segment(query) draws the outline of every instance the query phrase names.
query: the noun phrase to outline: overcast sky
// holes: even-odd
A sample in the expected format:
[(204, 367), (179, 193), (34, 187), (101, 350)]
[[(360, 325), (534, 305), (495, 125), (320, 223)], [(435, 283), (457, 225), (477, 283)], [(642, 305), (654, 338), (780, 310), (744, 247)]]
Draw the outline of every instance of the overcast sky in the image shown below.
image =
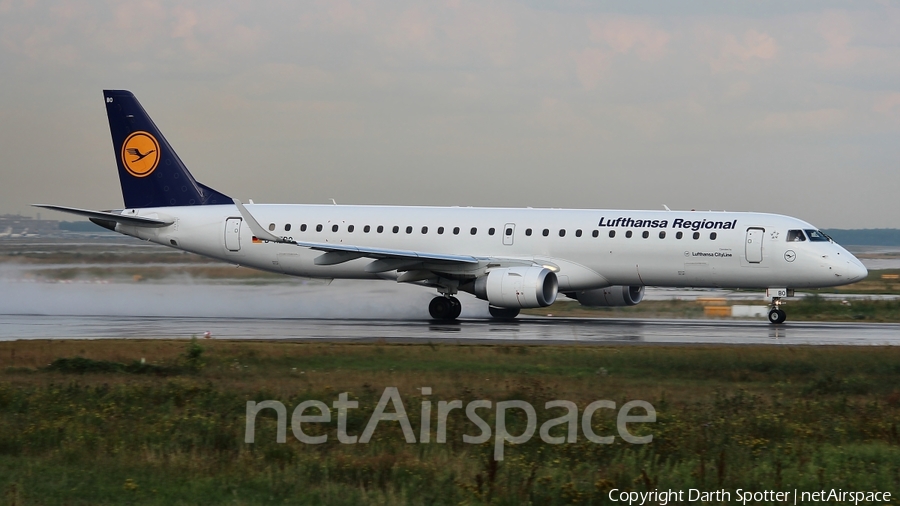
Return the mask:
[[(120, 208), (122, 202), (101, 89), (131, 89), (198, 180), (228, 195), (257, 202), (398, 204), (655, 209), (723, 209), (786, 213), (829, 228), (900, 227), (900, 2), (829, 1), (680, 2), (392, 2), (82, 1), (0, 0), (0, 213), (36, 214), (31, 202), (103, 209)], [(43, 217), (71, 219), (45, 210)]]

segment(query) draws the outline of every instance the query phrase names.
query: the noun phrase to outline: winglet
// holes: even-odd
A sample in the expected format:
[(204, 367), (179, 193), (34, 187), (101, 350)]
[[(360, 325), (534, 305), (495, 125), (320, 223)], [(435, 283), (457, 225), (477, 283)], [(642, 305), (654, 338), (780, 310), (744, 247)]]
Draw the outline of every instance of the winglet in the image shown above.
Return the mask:
[(288, 242), (283, 239), (271, 233), (263, 228), (238, 199), (232, 199), (234, 203), (237, 207), (241, 215), (255, 236), (259, 239), (274, 242), (278, 242), (283, 243)]

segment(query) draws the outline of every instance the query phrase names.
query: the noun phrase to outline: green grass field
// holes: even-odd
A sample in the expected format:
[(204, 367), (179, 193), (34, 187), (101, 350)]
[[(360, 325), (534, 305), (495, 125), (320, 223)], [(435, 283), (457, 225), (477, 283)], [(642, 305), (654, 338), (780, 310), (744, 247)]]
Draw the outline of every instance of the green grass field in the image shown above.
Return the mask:
[[(488, 346), (218, 342), (152, 341), (111, 341), (41, 341), (0, 343), (0, 497), (9, 504), (606, 504), (608, 490), (699, 489), (900, 490), (900, 348), (851, 347)], [(259, 413), (255, 444), (244, 443), (246, 401), (279, 400), (290, 410), (304, 400), (316, 399), (330, 404), (344, 391), (360, 404), (348, 417), (348, 434), (360, 435), (385, 386), (398, 388), (418, 438), (422, 387), (432, 387), (431, 400), (524, 400), (536, 407), (540, 423), (565, 412), (543, 410), (545, 401), (572, 400), (581, 410), (594, 400), (647, 400), (657, 409), (657, 422), (631, 427), (637, 433), (654, 435), (648, 445), (590, 443), (580, 432), (577, 443), (550, 446), (536, 436), (526, 444), (506, 447), (503, 462), (493, 460), (493, 440), (477, 445), (462, 443), (462, 435), (479, 432), (458, 410), (448, 418), (447, 443), (406, 443), (397, 422), (382, 422), (369, 444), (341, 445), (335, 441), (335, 422), (307, 432), (330, 435), (325, 445), (303, 445), (287, 429), (287, 443), (277, 443), (274, 410)], [(612, 411), (592, 419), (596, 434), (616, 434)], [(523, 429), (521, 416), (507, 419), (514, 435)]]

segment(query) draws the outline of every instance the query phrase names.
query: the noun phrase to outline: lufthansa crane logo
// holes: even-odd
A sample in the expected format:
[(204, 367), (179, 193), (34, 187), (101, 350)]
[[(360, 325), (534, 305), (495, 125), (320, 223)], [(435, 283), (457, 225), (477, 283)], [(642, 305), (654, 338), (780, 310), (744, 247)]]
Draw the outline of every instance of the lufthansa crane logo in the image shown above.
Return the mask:
[(122, 148), (121, 159), (124, 167), (132, 176), (140, 178), (148, 176), (154, 171), (158, 164), (159, 160), (159, 145), (154, 136), (147, 132), (141, 131), (137, 131), (128, 136), (123, 144)]

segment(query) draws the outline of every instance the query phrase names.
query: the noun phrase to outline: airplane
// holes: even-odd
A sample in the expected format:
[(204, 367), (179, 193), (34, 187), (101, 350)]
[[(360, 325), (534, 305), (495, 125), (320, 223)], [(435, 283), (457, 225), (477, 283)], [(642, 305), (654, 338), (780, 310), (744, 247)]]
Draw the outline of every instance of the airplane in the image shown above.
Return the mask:
[(632, 306), (643, 301), (645, 286), (765, 289), (770, 305), (768, 320), (775, 325), (786, 321), (783, 299), (794, 295), (794, 290), (844, 285), (864, 279), (869, 273), (858, 259), (810, 223), (788, 216), (753, 212), (639, 211), (627, 210), (325, 205), (246, 204), (196, 181), (133, 94), (123, 90), (103, 91), (125, 208), (103, 211), (39, 204), (35, 206), (87, 217), (94, 223), (119, 233), (242, 266), (289, 275), (315, 278), (389, 280), (437, 289), (428, 311), (435, 320), (456, 320), (460, 314), (459, 291), (486, 301), (492, 318), (514, 319), (522, 308), (548, 307), (561, 294), (587, 306)]
[(28, 233), (29, 229), (25, 228), (21, 233), (10, 233), (7, 237), (14, 238), (21, 238), (34, 237), (37, 235), (35, 234), (30, 234)]
[(0, 238), (4, 237), (8, 237), (12, 235), (12, 227), (7, 227), (5, 231), (1, 233), (0, 234)]

